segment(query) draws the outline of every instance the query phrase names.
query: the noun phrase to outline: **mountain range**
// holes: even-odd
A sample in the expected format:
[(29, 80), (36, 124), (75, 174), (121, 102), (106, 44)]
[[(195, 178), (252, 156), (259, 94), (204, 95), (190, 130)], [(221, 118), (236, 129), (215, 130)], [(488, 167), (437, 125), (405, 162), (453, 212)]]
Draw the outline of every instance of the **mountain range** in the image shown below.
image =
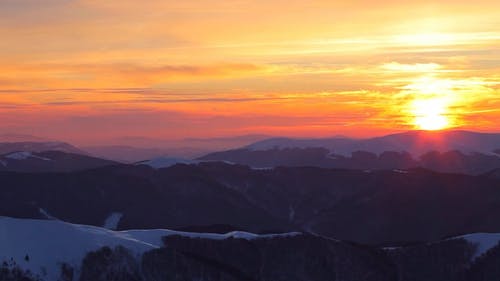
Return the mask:
[(5, 154), (13, 152), (33, 152), (56, 151), (60, 151), (68, 153), (87, 155), (86, 152), (70, 144), (63, 142), (57, 142), (53, 141), (49, 142), (28, 142), (24, 141), (22, 142), (0, 142), (0, 154)]
[(347, 280), (388, 281), (410, 280), (441, 281), (471, 281), (498, 280), (500, 276), (497, 265), (500, 259), (500, 234), (477, 233), (425, 243), (390, 248), (366, 246), (299, 232), (261, 235), (238, 231), (222, 234), (179, 232), (166, 229), (114, 231), (98, 227), (74, 224), (53, 220), (16, 219), (0, 217), (0, 259), (4, 261), (0, 267), (0, 280), (47, 281), (55, 280), (74, 281), (144, 281), (167, 280), (250, 281), (282, 280), (292, 281), (312, 280), (319, 281), (343, 281)]
[(313, 166), (329, 168), (360, 169), (407, 169), (420, 167), (441, 172), (456, 173), (462, 173), (478, 175), (500, 167), (500, 156), (498, 148), (500, 144), (500, 134), (486, 134), (460, 131), (438, 132), (421, 132), (417, 131), (362, 140), (345, 138), (321, 139), (268, 139), (239, 149), (210, 153), (198, 159), (205, 161), (225, 161), (260, 168), (283, 166)]
[[(380, 168), (408, 168), (420, 165), (432, 169), (432, 165), (418, 163), (423, 155), (433, 158), (443, 157), (445, 161), (459, 161), (472, 162), (471, 165), (484, 166), (474, 173), (480, 173), (496, 165), (494, 157), (500, 157), (500, 134), (462, 131), (445, 131), (439, 132), (414, 131), (360, 140), (342, 136), (318, 139), (267, 138), (263, 135), (252, 135), (229, 138), (191, 139), (172, 141), (133, 137), (118, 139), (115, 145), (103, 144), (78, 148), (67, 143), (52, 141), (45, 141), (41, 138), (19, 135), (11, 136), (6, 139), (27, 140), (15, 142), (0, 142), (0, 154), (23, 151), (29, 152), (58, 151), (87, 155), (124, 163), (133, 163), (161, 157), (207, 160), (226, 161), (262, 168), (281, 165), (286, 166), (309, 165), (327, 167), (362, 169), (362, 165), (351, 163), (372, 161), (377, 157), (386, 158), (367, 166), (380, 166)], [(461, 169), (440, 169), (446, 172), (467, 172), (475, 169), (466, 167)], [(457, 165), (452, 163), (443, 163), (444, 166)], [(450, 152), (455, 155), (436, 155)], [(474, 159), (450, 159), (452, 158), (478, 158)], [(404, 165), (395, 165), (403, 161)], [(389, 161), (393, 166), (384, 163)], [(330, 160), (338, 160), (335, 164)], [(350, 163), (345, 163), (349, 157)]]
[(352, 152), (361, 151), (368, 151), (376, 154), (380, 154), (386, 151), (407, 152), (414, 156), (419, 156), (430, 151), (437, 151), (444, 152), (454, 150), (460, 151), (464, 153), (473, 153), (496, 154), (500, 147), (500, 133), (482, 133), (466, 131), (452, 130), (447, 131), (412, 131), (378, 137), (362, 139), (355, 139), (343, 137), (328, 138), (322, 139), (304, 139), (274, 138), (258, 141), (243, 148), (250, 150), (267, 150), (276, 148), (280, 149), (285, 148), (303, 148), (320, 147), (328, 149), (331, 153), (337, 155), (350, 156)]
[(128, 163), (132, 163), (159, 157), (188, 158), (194, 158), (199, 157), (211, 152), (231, 148), (236, 148), (261, 140), (268, 138), (268, 136), (262, 135), (245, 135), (241, 136), (206, 138), (188, 138), (177, 140), (169, 140), (141, 137), (122, 137), (107, 141), (114, 144), (100, 144), (88, 146), (82, 146), (82, 149), (97, 157)]
[(159, 228), (184, 229), (188, 227), (201, 229), (216, 225), (228, 225), (233, 229), (261, 233), (299, 231), (313, 233), (327, 237), (375, 245), (396, 245), (417, 241), (434, 241), (450, 235), (478, 232), (500, 232), (500, 179), (492, 174), (477, 176), (438, 173), (422, 169), (375, 171), (329, 169), (314, 167), (282, 167), (271, 169), (254, 169), (244, 166), (213, 162), (186, 165), (178, 164), (168, 168), (154, 169), (146, 165), (113, 165), (82, 171), (59, 173), (36, 173), (0, 172), (0, 215), (24, 218), (57, 218), (69, 222), (100, 226), (108, 225), (111, 219), (117, 229)]
[(29, 172), (35, 173), (58, 172), (66, 172), (90, 169), (119, 164), (116, 162), (102, 159), (80, 154), (70, 153), (62, 152), (64, 151), (50, 150), (52, 151), (33, 152), (25, 151), (11, 152), (0, 156), (0, 171)]
[[(153, 148), (149, 159), (128, 164), (103, 159), (67, 143), (53, 141), (0, 143), (0, 280), (4, 281), (91, 281), (207, 280), (212, 281), (260, 280), (413, 281), (485, 281), (500, 279), (500, 161), (498, 135), (455, 131), (439, 133), (413, 132), (362, 140), (339, 137), (319, 140), (269, 139), (231, 150), (212, 153), (196, 159), (157, 157)], [(121, 147), (123, 155), (138, 150)], [(123, 158), (121, 152), (112, 157)]]

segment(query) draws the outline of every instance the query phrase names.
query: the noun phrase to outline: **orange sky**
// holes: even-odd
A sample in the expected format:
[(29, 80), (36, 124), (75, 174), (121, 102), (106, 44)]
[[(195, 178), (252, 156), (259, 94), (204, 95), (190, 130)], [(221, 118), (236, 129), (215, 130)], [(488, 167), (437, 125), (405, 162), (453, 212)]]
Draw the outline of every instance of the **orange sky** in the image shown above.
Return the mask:
[(1, 0), (0, 8), (0, 133), (23, 133), (83, 143), (123, 136), (142, 136), (168, 138), (226, 136), (258, 133), (293, 136), (327, 136), (338, 135), (367, 136), (414, 129), (431, 114), (446, 119), (446, 126), (479, 131), (500, 131), (500, 1), (330, 1), (298, 0), (171, 1), (23, 0)]

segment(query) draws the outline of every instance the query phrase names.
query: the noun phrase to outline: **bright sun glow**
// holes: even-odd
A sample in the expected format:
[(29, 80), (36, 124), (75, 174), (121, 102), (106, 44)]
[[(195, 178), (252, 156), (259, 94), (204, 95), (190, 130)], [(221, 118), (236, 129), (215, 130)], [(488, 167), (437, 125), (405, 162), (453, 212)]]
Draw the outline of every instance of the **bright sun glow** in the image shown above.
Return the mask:
[(411, 116), (410, 122), (417, 128), (423, 130), (440, 130), (449, 128), (458, 125), (453, 111), (460, 102), (460, 97), (466, 95), (471, 90), (475, 89), (472, 81), (445, 79), (441, 79), (431, 76), (425, 76), (414, 80), (412, 83), (404, 87), (405, 92), (413, 97), (409, 105), (410, 116)]
[(413, 113), (415, 117), (414, 122), (415, 126), (423, 130), (441, 130), (446, 128), (450, 126), (450, 121), (446, 115), (447, 107), (447, 102), (443, 99), (433, 98), (435, 99), (416, 100), (412, 103), (412, 107)]

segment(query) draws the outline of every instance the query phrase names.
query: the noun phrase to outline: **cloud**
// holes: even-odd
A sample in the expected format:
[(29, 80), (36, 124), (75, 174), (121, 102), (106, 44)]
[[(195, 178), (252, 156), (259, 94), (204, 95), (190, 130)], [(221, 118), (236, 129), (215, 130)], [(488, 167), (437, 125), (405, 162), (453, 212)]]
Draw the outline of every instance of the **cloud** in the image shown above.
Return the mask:
[(433, 72), (442, 68), (442, 66), (438, 64), (434, 63), (426, 63), (406, 64), (402, 64), (398, 62), (389, 62), (391, 63), (386, 63), (382, 65), (381, 66), (382, 69), (390, 71), (414, 72), (419, 72), (424, 73)]
[[(263, 74), (271, 70), (265, 65), (234, 63), (208, 64), (208, 65), (137, 65), (137, 64), (82, 64), (82, 65), (72, 65), (72, 64), (23, 64), (23, 65), (4, 65), (4, 72), (0, 74), (0, 85), (3, 89), (17, 90), (17, 89), (31, 89), (31, 90), (69, 88), (74, 89), (76, 87), (88, 88), (89, 86), (97, 86), (97, 88), (121, 86), (121, 88), (134, 87), (135, 88), (143, 86), (150, 87), (156, 84), (185, 81), (197, 82), (212, 79), (227, 79)], [(19, 85), (12, 89), (12, 85)]]
[[(497, 128), (488, 120), (498, 120), (500, 69), (498, 62), (500, 33), (498, 13), (499, 1), (392, 1), (308, 1), (304, 0), (238, 1), (142, 1), (124, 0), (118, 5), (112, 1), (82, 0), (48, 0), (43, 2), (32, 0), (6, 0), (0, 2), (0, 90), (0, 112), (2, 125), (28, 130), (44, 129), (52, 134), (82, 136), (91, 135), (93, 126), (102, 135), (130, 130), (143, 134), (158, 134), (164, 128), (178, 135), (255, 131), (317, 134), (354, 127), (362, 131), (410, 128), (405, 106), (416, 98), (437, 95), (453, 96), (452, 115), (463, 116), (463, 124), (472, 126), (473, 122), (483, 118), (484, 128)], [(132, 120), (134, 115), (142, 122), (151, 122), (143, 128)], [(82, 132), (78, 132), (72, 122), (81, 126)]]

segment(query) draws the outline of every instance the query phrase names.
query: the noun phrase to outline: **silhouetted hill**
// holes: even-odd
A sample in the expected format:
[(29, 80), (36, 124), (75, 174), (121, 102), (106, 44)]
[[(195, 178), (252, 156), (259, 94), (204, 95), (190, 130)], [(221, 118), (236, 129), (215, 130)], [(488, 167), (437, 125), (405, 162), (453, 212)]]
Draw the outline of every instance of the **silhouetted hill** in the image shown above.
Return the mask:
[(29, 151), (18, 151), (0, 155), (0, 171), (29, 172), (35, 173), (54, 172), (67, 172), (98, 168), (118, 164), (117, 162), (101, 159), (79, 154), (69, 153), (58, 151), (28, 152)]
[(225, 137), (201, 138), (169, 139), (159, 139), (137, 136), (121, 137), (106, 141), (111, 144), (97, 144), (81, 147), (86, 151), (97, 157), (113, 160), (126, 163), (132, 163), (158, 157), (187, 158), (191, 159), (202, 156), (210, 152), (240, 147), (270, 137), (263, 135), (245, 135), (241, 136)]
[(126, 163), (133, 163), (147, 159), (155, 158), (161, 156), (168, 155), (172, 152), (166, 149), (150, 148), (140, 148), (128, 146), (121, 146), (117, 145), (115, 146), (93, 146), (83, 147), (83, 149), (92, 155), (102, 158), (121, 162)]
[(459, 151), (448, 151), (444, 152), (432, 151), (428, 152), (417, 158), (406, 152), (385, 151), (378, 155), (372, 152), (364, 151), (356, 151), (352, 153), (350, 157), (333, 154), (326, 148), (276, 148), (268, 150), (256, 150), (242, 149), (211, 153), (198, 159), (206, 161), (226, 161), (258, 168), (266, 168), (280, 166), (300, 167), (301, 166), (312, 166), (330, 168), (382, 170), (387, 169), (407, 169), (420, 167), (440, 172), (459, 173), (478, 175), (496, 168), (500, 168), (500, 157), (492, 154), (471, 153), (465, 154)]
[(86, 155), (87, 153), (81, 150), (70, 144), (62, 142), (0, 142), (0, 154), (5, 154), (13, 152), (23, 151), (32, 152), (55, 151), (62, 151), (62, 152), (78, 154)]
[(437, 173), (422, 169), (408, 170), (364, 171), (329, 169), (310, 167), (283, 167), (272, 169), (257, 170), (244, 166), (215, 163), (204, 163), (196, 165), (176, 165), (169, 168), (155, 170), (146, 166), (119, 165), (78, 172), (56, 174), (0, 173), (0, 215), (37, 218), (54, 217), (71, 222), (102, 226), (114, 214), (119, 214), (117, 223), (118, 229), (142, 228), (168, 228), (201, 227), (213, 225), (230, 225), (237, 229), (259, 232), (296, 230), (314, 233), (334, 238), (372, 244), (396, 244), (414, 241), (433, 241), (446, 236), (477, 232), (500, 232), (500, 181), (493, 177)]
[(320, 147), (328, 149), (331, 153), (345, 156), (349, 156), (356, 151), (368, 151), (376, 154), (380, 154), (386, 151), (394, 151), (398, 152), (405, 151), (417, 157), (430, 151), (437, 151), (442, 152), (454, 150), (460, 151), (464, 153), (470, 153), (477, 152), (485, 154), (490, 154), (494, 151), (500, 149), (500, 133), (480, 133), (464, 131), (411, 131), (409, 132), (395, 134), (379, 137), (364, 139), (353, 139), (342, 137), (318, 139), (301, 139), (279, 138), (268, 139), (254, 143), (244, 148), (251, 150), (264, 150), (290, 148), (303, 148)]

